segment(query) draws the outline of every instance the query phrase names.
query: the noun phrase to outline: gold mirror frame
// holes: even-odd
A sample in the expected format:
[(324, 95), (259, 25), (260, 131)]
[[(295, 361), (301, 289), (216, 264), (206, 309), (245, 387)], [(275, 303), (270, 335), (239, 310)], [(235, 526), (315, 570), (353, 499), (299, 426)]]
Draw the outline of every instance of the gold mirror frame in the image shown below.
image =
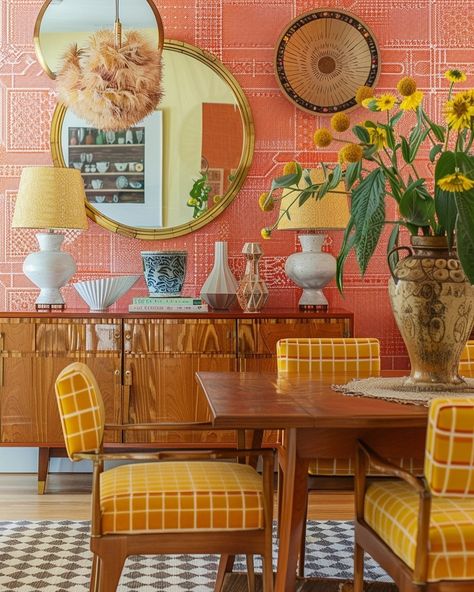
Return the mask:
[[(51, 70), (47, 63), (42, 51), (40, 41), (40, 34), (43, 18), (49, 6), (54, 0), (46, 0), (42, 6), (37, 17), (34, 28), (34, 37), (33, 37), (36, 56), (41, 66), (47, 75), (52, 79), (56, 79), (56, 73)], [(144, 0), (149, 6), (155, 16), (158, 33), (158, 49), (162, 50), (164, 45), (164, 30), (161, 16), (153, 0)], [(113, 24), (111, 24), (111, 29), (113, 28)]]
[[(175, 226), (163, 228), (139, 228), (125, 225), (115, 221), (99, 212), (90, 204), (86, 201), (86, 211), (88, 216), (99, 225), (110, 231), (129, 237), (147, 240), (170, 239), (193, 232), (209, 223), (222, 213), (235, 197), (240, 189), (246, 177), (252, 161), (255, 137), (253, 119), (248, 101), (242, 89), (236, 79), (216, 57), (209, 53), (184, 42), (164, 39), (164, 49), (181, 53), (191, 57), (205, 64), (221, 77), (232, 89), (241, 113), (243, 128), (243, 145), (241, 157), (234, 179), (218, 204), (197, 219)], [(61, 167), (66, 167), (63, 155), (61, 136), (61, 132), (67, 108), (64, 104), (58, 103), (53, 115), (51, 129), (51, 150), (54, 166)]]

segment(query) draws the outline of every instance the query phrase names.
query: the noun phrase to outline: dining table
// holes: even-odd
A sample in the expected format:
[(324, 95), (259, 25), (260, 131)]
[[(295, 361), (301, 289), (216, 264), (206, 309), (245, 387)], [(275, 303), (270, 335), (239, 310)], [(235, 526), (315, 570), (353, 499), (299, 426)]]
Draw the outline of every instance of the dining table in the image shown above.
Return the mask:
[[(375, 398), (349, 396), (335, 391), (333, 386), (347, 383), (353, 376), (349, 373), (327, 374), (323, 376), (250, 372), (197, 372), (196, 378), (206, 398), (213, 426), (218, 429), (250, 430), (254, 435), (254, 446), (260, 446), (264, 430), (284, 430), (283, 443), (277, 446), (284, 470), (281, 519), (279, 526), (278, 560), (274, 592), (295, 592), (299, 543), (306, 514), (308, 465), (312, 458), (354, 458), (357, 440), (361, 439), (383, 456), (390, 458), (423, 458), (427, 423), (427, 407), (397, 403)], [(383, 372), (382, 375), (397, 376), (401, 372)]]

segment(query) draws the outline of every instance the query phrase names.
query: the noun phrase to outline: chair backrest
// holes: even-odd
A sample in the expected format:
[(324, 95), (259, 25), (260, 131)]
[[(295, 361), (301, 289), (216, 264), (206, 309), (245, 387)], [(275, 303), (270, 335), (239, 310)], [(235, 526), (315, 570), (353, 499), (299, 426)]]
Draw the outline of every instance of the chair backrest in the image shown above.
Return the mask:
[(474, 376), (474, 340), (469, 340), (466, 344), (461, 354), (460, 362), (459, 367), (459, 374), (467, 376)]
[(289, 338), (280, 340), (277, 344), (277, 360), (279, 372), (316, 374), (352, 371), (355, 377), (360, 377), (378, 375), (380, 371), (380, 345), (378, 340), (374, 338)]
[(474, 397), (457, 399), (443, 398), (434, 399), (430, 405), (425, 458), (425, 476), (433, 495), (446, 496), (460, 496), (465, 497), (474, 495)]
[(101, 394), (93, 373), (84, 363), (74, 362), (62, 370), (56, 380), (55, 387), (57, 402), (68, 456), (71, 458), (74, 453), (96, 451), (101, 448), (104, 430), (105, 416), (104, 406)]

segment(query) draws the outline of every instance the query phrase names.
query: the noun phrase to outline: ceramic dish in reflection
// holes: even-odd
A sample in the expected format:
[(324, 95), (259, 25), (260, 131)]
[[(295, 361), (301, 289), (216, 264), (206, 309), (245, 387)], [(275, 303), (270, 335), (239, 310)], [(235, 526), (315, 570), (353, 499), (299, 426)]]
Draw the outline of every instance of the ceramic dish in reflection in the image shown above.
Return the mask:
[(128, 167), (128, 163), (124, 162), (115, 162), (114, 165), (115, 169), (120, 172), (124, 172), (127, 168)]
[(130, 187), (134, 189), (141, 189), (143, 186), (141, 182), (137, 181), (130, 181), (129, 184)]
[(128, 187), (129, 183), (127, 177), (126, 177), (122, 175), (116, 178), (116, 187), (119, 189), (124, 189)]

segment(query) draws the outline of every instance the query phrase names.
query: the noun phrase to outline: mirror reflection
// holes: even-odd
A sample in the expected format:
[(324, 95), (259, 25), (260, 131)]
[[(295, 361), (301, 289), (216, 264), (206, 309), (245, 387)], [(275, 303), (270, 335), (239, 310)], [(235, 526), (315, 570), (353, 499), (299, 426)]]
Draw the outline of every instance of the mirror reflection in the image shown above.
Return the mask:
[(244, 180), (251, 158), (253, 146), (253, 130), (249, 107), (239, 85), (226, 69), (212, 56), (181, 42), (165, 41), (163, 77), (164, 98), (154, 113), (129, 130), (108, 133), (90, 127), (62, 105), (58, 106), (53, 118), (52, 147), (54, 164), (79, 168), (85, 180), (89, 213), (94, 220), (115, 231), (144, 238), (164, 238), (192, 231), (214, 218), (233, 198)]
[[(113, 29), (116, 5), (114, 0), (47, 0), (43, 5), (36, 21), (34, 38), (37, 55), (43, 67), (51, 77), (55, 77), (56, 72), (60, 69), (62, 58), (67, 48), (72, 44), (77, 44), (79, 48), (85, 45), (92, 34), (101, 29)], [(119, 15), (123, 30), (132, 29), (138, 30), (152, 42), (158, 45), (163, 43), (163, 33), (161, 21), (156, 6), (150, 0), (119, 0)]]

